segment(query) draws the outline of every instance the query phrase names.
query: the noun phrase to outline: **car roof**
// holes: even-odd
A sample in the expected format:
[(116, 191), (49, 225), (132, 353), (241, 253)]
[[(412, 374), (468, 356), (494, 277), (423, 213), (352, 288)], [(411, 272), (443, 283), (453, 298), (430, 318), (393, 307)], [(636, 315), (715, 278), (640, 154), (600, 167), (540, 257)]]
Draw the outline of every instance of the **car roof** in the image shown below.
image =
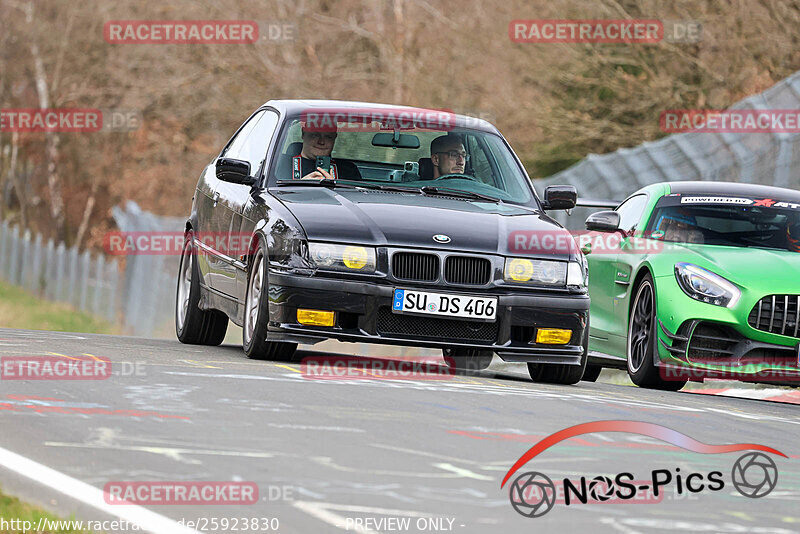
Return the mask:
[(712, 194), (728, 196), (733, 196), (767, 198), (773, 198), (787, 201), (800, 202), (800, 191), (765, 185), (748, 183), (730, 182), (696, 181), (682, 181), (678, 182), (671, 182), (667, 184), (671, 193), (684, 195), (691, 194)]
[(445, 112), (453, 116), (457, 127), (466, 128), (501, 135), (494, 125), (482, 119), (460, 114), (454, 114), (451, 110), (445, 109), (422, 108), (375, 103), (352, 101), (304, 99), (287, 99), (285, 100), (271, 100), (265, 103), (263, 107), (273, 107), (283, 114), (294, 115), (310, 109), (330, 108), (337, 109), (373, 109), (377, 111), (391, 109), (397, 110), (420, 111), (439, 113)]

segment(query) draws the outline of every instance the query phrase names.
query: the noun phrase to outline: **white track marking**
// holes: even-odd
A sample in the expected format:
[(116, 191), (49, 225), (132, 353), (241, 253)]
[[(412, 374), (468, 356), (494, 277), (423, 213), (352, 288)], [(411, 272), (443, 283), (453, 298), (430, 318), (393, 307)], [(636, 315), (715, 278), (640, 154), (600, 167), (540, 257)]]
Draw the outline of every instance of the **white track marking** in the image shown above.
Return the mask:
[(173, 460), (193, 465), (202, 464), (200, 460), (188, 458), (185, 456), (195, 455), (231, 456), (240, 457), (263, 458), (272, 458), (283, 453), (238, 451), (228, 450), (214, 450), (196, 449), (173, 447), (151, 446), (130, 446), (110, 444), (86, 443), (44, 442), (44, 445), (52, 447), (69, 447), (91, 449), (107, 449), (144, 452), (163, 455)]
[(73, 478), (6, 449), (0, 448), (0, 466), (40, 483), (103, 512), (137, 525), (144, 530), (157, 534), (198, 534), (196, 530), (190, 529), (173, 520), (137, 505), (113, 505), (106, 503), (103, 491), (81, 481)]
[(458, 467), (453, 465), (449, 463), (437, 463), (432, 465), (443, 470), (448, 471), (465, 478), (470, 478), (478, 480), (486, 481), (490, 481), (495, 480), (493, 477), (489, 477), (484, 475), (480, 475), (473, 472), (467, 469)]

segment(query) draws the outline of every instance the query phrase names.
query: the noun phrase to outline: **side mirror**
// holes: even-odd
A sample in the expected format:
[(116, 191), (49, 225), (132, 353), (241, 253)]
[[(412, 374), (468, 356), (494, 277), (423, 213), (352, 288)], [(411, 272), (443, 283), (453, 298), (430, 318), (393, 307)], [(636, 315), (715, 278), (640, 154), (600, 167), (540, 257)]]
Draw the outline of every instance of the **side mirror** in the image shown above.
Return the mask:
[(620, 219), (619, 213), (615, 211), (601, 211), (592, 214), (586, 219), (585, 224), (587, 230), (590, 230), (604, 232), (615, 232), (619, 229)]
[(575, 208), (577, 200), (577, 191), (575, 187), (571, 185), (554, 185), (545, 188), (544, 197), (544, 209), (551, 210), (565, 210)]
[(220, 158), (216, 164), (216, 176), (219, 180), (236, 184), (252, 186), (256, 183), (256, 178), (250, 176), (250, 164), (246, 161), (228, 158)]

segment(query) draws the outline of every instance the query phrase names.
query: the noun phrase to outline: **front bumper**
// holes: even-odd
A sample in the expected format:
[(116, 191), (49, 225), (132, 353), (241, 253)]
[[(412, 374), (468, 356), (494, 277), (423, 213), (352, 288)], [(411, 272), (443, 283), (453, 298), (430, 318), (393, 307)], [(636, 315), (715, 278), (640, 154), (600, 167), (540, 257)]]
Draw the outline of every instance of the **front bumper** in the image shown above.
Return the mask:
[(659, 330), (663, 337), (659, 337), (659, 365), (664, 368), (670, 368), (687, 373), (685, 377), (694, 380), (709, 378), (732, 379), (774, 383), (790, 383), (796, 386), (800, 381), (800, 346), (793, 347), (750, 339), (729, 325), (713, 321), (693, 319), (685, 321), (674, 334), (662, 322), (658, 320)]
[[(403, 284), (396, 287), (455, 294), (498, 297), (497, 321), (493, 323), (423, 316), (398, 315), (391, 312), (394, 285), (369, 281), (357, 281), (297, 275), (269, 270), (269, 289), (270, 309), (268, 329), (270, 340), (313, 343), (327, 339), (354, 342), (365, 342), (437, 348), (463, 348), (491, 350), (506, 361), (517, 362), (580, 364), (586, 339), (589, 311), (589, 297), (584, 294), (543, 294), (518, 291), (511, 293), (469, 289), (459, 290), (425, 287)], [(331, 327), (301, 325), (297, 321), (297, 308), (336, 311), (336, 325)], [(547, 345), (534, 343), (537, 328), (570, 328), (574, 334), (566, 345)]]

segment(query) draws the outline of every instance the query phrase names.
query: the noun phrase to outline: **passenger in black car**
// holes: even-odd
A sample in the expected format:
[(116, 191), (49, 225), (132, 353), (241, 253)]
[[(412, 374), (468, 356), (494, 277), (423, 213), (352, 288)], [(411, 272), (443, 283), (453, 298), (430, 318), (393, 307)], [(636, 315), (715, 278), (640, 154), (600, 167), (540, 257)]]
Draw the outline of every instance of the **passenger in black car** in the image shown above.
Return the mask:
[(330, 169), (324, 169), (316, 166), (316, 157), (330, 157), (337, 135), (337, 131), (308, 131), (303, 126), (302, 133), (302, 149), (299, 155), (292, 157), (292, 175), (294, 179), (331, 179), (360, 180), (361, 176), (357, 166), (349, 161), (331, 159)]

